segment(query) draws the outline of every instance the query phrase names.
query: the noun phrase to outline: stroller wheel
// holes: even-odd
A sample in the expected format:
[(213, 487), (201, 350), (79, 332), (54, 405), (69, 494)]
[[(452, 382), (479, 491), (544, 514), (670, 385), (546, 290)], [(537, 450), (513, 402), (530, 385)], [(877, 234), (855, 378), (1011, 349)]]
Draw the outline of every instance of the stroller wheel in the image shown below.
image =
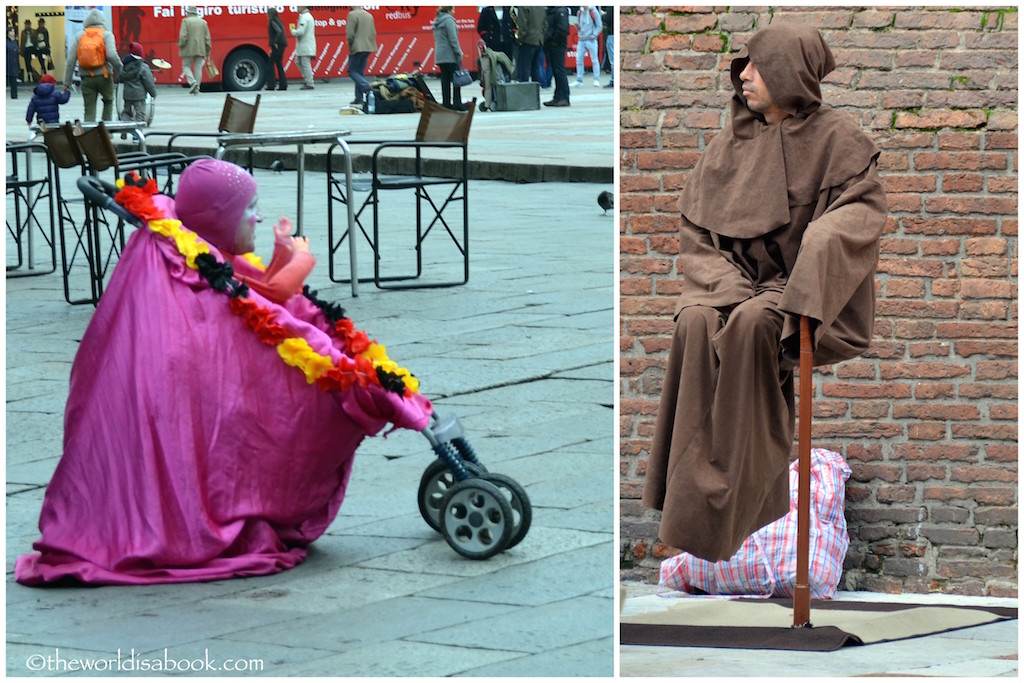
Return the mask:
[(532, 506), (528, 495), (525, 490), (517, 481), (506, 475), (495, 473), (484, 473), (480, 478), (495, 485), (504, 494), (510, 505), (513, 515), (513, 532), (505, 549), (512, 548), (525, 538), (532, 522)]
[[(436, 531), (441, 532), (440, 518), (442, 509), (443, 496), (457, 482), (442, 459), (435, 459), (425, 470), (422, 476), (418, 491), (418, 505), (421, 515), (428, 525)], [(475, 477), (483, 473), (485, 469), (473, 463), (465, 462), (466, 467)]]
[(486, 559), (506, 549), (514, 528), (513, 511), (505, 495), (496, 485), (481, 479), (476, 478), (455, 483), (444, 496), (441, 520), (441, 532), (447, 542), (456, 552), (470, 559)]
[(479, 110), (482, 111), (488, 111), (488, 107), (486, 102), (482, 101), (478, 106)]

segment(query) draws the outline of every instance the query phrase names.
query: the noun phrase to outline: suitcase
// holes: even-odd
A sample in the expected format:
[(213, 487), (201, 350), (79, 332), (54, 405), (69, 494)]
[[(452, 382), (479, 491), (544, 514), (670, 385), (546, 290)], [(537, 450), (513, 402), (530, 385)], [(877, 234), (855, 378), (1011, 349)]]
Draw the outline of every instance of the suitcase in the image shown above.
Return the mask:
[(540, 109), (540, 85), (535, 82), (514, 82), (510, 83), (494, 83), (495, 94), (493, 107), (495, 111), (512, 111), (535, 110)]

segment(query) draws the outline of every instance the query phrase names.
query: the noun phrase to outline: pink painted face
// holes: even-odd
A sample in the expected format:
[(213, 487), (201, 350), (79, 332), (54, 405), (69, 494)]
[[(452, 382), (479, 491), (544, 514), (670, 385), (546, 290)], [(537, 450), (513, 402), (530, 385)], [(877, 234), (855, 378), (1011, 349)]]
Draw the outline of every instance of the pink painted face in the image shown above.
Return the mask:
[(257, 224), (263, 220), (258, 207), (258, 195), (255, 195), (246, 207), (242, 215), (236, 234), (235, 253), (240, 254), (252, 252), (255, 248), (255, 228)]

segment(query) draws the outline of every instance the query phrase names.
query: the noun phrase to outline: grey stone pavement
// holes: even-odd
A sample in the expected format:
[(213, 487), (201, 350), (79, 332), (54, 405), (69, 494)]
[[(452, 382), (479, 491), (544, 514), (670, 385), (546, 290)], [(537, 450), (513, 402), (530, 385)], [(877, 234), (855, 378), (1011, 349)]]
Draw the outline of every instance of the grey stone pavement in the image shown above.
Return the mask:
[[(61, 453), (62, 421), (71, 361), (93, 309), (64, 303), (59, 274), (6, 280), (6, 627), (6, 673), (11, 676), (75, 675), (65, 669), (88, 661), (104, 675), (118, 674), (116, 661), (177, 660), (229, 661), (264, 676), (609, 676), (614, 675), (616, 555), (614, 545), (614, 289), (616, 224), (595, 200), (612, 183), (471, 181), (470, 188), (470, 283), (460, 287), (386, 292), (364, 282), (357, 298), (327, 278), (325, 174), (308, 170), (304, 222), (319, 264), (308, 282), (325, 298), (339, 301), (362, 328), (388, 347), (389, 356), (413, 370), (441, 412), (456, 412), (487, 469), (514, 477), (531, 496), (534, 516), (530, 532), (520, 545), (484, 562), (461, 558), (420, 517), (415, 499), (420, 474), (434, 458), (423, 435), (405, 431), (363, 441), (339, 517), (297, 568), (276, 575), (207, 583), (142, 587), (27, 588), (12, 581), (15, 558), (32, 549), (43, 492)], [(612, 91), (589, 87), (574, 91), (572, 108), (526, 112), (477, 112), (470, 138), (470, 157), (540, 172), (563, 163), (601, 169), (610, 179), (614, 162), (614, 99)], [(307, 92), (265, 93), (258, 130), (350, 127), (372, 136), (410, 138), (417, 116), (339, 116), (336, 103), (351, 99), (351, 83), (342, 80)], [(162, 88), (154, 129), (211, 130), (218, 118), (224, 95), (209, 92), (193, 98), (177, 88)], [(256, 252), (269, 255), (269, 227), (277, 215), (294, 215), (295, 172), (257, 171), (265, 230)], [(458, 264), (441, 248), (429, 252), (425, 276), (443, 276)], [(24, 140), (23, 101), (6, 111), (8, 141)], [(389, 204), (385, 224), (409, 235), (409, 208)], [(73, 119), (80, 104), (74, 97), (64, 116)], [(409, 249), (400, 244), (394, 256), (399, 264)], [(235, 675), (222, 668), (203, 675)]]

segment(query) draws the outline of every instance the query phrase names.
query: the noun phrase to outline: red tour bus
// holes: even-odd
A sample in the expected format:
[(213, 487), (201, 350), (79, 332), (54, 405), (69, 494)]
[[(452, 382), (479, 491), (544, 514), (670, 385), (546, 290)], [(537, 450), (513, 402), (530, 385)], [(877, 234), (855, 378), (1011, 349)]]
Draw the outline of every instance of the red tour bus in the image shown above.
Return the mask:
[[(207, 21), (213, 38), (211, 58), (220, 70), (221, 76), (203, 82), (222, 82), (225, 90), (258, 90), (270, 77), (267, 6), (196, 6), (199, 14)], [(374, 18), (377, 35), (378, 50), (367, 64), (367, 75), (385, 75), (410, 72), (418, 67), (427, 74), (435, 71), (432, 23), (436, 13), (436, 7), (367, 7)], [(121, 53), (132, 40), (142, 43), (147, 60), (161, 59), (170, 63), (172, 68), (153, 71), (159, 84), (174, 84), (183, 72), (177, 41), (186, 6), (158, 6), (115, 6), (111, 8), (114, 32)], [(339, 78), (347, 75), (348, 55), (345, 27), (350, 6), (310, 7), (314, 21), (318, 54), (311, 63), (315, 78)], [(470, 63), (477, 55), (476, 23), (479, 13), (475, 7), (456, 7), (454, 12), (464, 53)], [(284, 56), (288, 78), (301, 78), (295, 59), (295, 39), (290, 36), (289, 27), (297, 22), (299, 6), (276, 6), (290, 42)]]
[[(204, 82), (222, 82), (225, 90), (258, 91), (271, 77), (270, 70), (266, 6), (197, 6), (198, 13), (208, 22), (213, 41), (211, 58), (220, 70), (220, 77), (204, 78)], [(432, 24), (438, 6), (370, 6), (366, 8), (374, 18), (378, 50), (368, 61), (367, 76), (383, 76), (419, 70), (427, 74), (436, 72)], [(178, 52), (177, 41), (186, 6), (157, 6), (111, 6), (113, 29), (121, 54), (126, 53), (129, 41), (142, 43), (146, 60), (160, 59), (170, 63), (170, 69), (153, 69), (158, 84), (173, 84), (182, 80), (182, 63)], [(315, 79), (347, 77), (348, 55), (345, 27), (350, 6), (309, 6), (314, 19), (318, 54), (311, 63)], [(464, 56), (464, 66), (475, 72), (479, 38), (476, 29), (479, 12), (477, 6), (455, 6), (454, 12)], [(290, 40), (283, 59), (287, 77), (300, 79), (295, 57), (295, 39), (290, 36), (289, 25), (297, 23), (299, 5), (278, 6), (277, 10)], [(575, 25), (570, 30), (567, 68), (575, 70)]]

